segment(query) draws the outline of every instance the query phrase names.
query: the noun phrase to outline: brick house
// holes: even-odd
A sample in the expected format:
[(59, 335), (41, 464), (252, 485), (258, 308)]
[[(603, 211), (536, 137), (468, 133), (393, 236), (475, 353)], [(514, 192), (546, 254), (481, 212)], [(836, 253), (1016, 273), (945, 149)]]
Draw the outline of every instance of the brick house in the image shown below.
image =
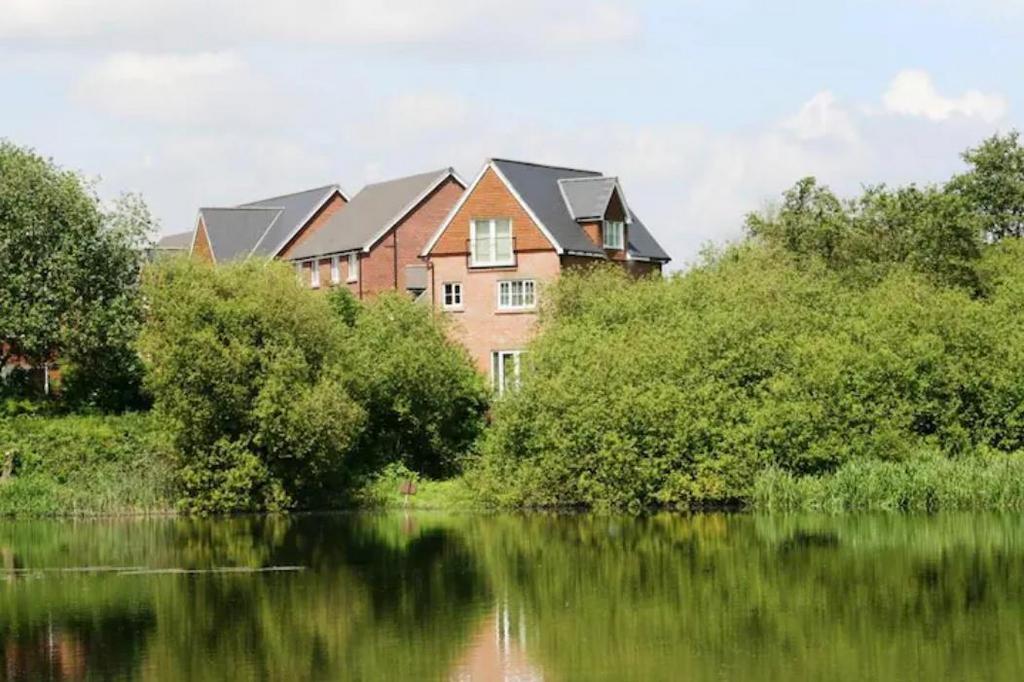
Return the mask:
[(406, 291), (419, 296), (427, 288), (426, 267), (419, 256), (423, 248), (464, 192), (466, 184), (453, 169), (447, 168), (368, 185), (353, 197), (343, 210), (335, 212), (316, 229), (303, 234), (282, 257), (296, 264), (301, 280), (313, 288), (346, 285), (360, 299), (388, 290)]
[(349, 197), (335, 184), (228, 207), (213, 207), (201, 208), (192, 232), (168, 235), (157, 242), (155, 253), (187, 252), (195, 258), (216, 264), (256, 256), (287, 259), (289, 254), (301, 241), (321, 228), (328, 219), (348, 203)]
[(479, 369), (488, 374), (499, 393), (518, 380), (521, 353), (534, 333), (538, 300), (543, 284), (556, 278), (564, 269), (610, 260), (638, 276), (659, 271), (670, 258), (629, 206), (618, 179), (596, 172), (499, 159), (490, 159), (426, 245), (421, 254), (428, 264), (428, 296), (433, 306), (456, 317), (455, 333), (471, 354)]

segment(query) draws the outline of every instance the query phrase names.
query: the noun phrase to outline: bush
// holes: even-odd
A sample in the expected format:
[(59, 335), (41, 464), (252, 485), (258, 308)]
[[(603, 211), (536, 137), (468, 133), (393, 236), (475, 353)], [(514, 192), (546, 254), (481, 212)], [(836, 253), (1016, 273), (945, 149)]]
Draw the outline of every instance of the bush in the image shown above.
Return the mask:
[(852, 282), (820, 260), (796, 260), (776, 249), (751, 242), (708, 257), (705, 263), (678, 277), (634, 282), (611, 268), (566, 275), (547, 293), (541, 333), (526, 356), (522, 389), (495, 405), (493, 426), (472, 476), (490, 503), (635, 508), (654, 505), (687, 507), (748, 501), (757, 473), (771, 466), (798, 476), (828, 473), (854, 460), (902, 461), (925, 449), (953, 457), (983, 446), (1008, 452), (1024, 448), (1024, 357), (1018, 350), (1024, 340), (1024, 246), (1009, 242), (990, 248), (979, 267), (989, 281), (990, 297), (980, 300), (959, 287), (945, 287), (907, 267), (894, 267), (874, 285)]
[(291, 268), (279, 263), (248, 262), (214, 268), (175, 258), (146, 271), (146, 292), (149, 308), (141, 344), (147, 368), (146, 385), (155, 398), (155, 409), (171, 430), (179, 457), (177, 472), (183, 495), (181, 507), (188, 511), (211, 512), (266, 509), (275, 510), (325, 504), (344, 487), (348, 452), (363, 428), (366, 413), (346, 392), (341, 367), (345, 335), (324, 298), (300, 287)]
[(129, 414), (117, 417), (81, 416), (40, 418), (24, 416), (0, 419), (0, 463), (9, 455), (14, 457), (13, 477), (0, 483), (0, 514), (59, 515), (164, 511), (172, 507), (171, 459), (168, 435), (160, 429), (157, 421), (148, 415)]
[(443, 321), (428, 308), (398, 294), (384, 294), (353, 312), (348, 291), (343, 289), (332, 295), (332, 306), (350, 326), (345, 345), (345, 358), (349, 379), (346, 388), (367, 413), (366, 427), (357, 444), (356, 451), (363, 471), (376, 471), (389, 462), (400, 462), (413, 471), (432, 477), (450, 476), (459, 470), (460, 457), (470, 449), (483, 428), (483, 415), (487, 407), (487, 392), (466, 351), (447, 337)]

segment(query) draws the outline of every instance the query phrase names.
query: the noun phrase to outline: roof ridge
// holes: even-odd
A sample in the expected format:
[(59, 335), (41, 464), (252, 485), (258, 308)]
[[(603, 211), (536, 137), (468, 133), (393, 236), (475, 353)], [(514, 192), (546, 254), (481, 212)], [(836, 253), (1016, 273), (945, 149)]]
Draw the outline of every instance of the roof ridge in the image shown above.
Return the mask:
[(455, 171), (451, 166), (442, 168), (409, 174), (398, 177), (366, 184), (359, 192), (367, 188), (391, 183), (418, 177), (429, 176), (435, 178), (443, 174), (446, 175)]
[(259, 211), (264, 210), (270, 210), (283, 211), (285, 207), (279, 206), (256, 206), (240, 205), (238, 206), (210, 206), (200, 207), (199, 211), (212, 210), (255, 210)]
[(567, 170), (576, 172), (591, 173), (599, 176), (603, 176), (602, 172), (597, 171), (557, 165), (511, 159), (496, 157), (491, 157), (489, 161), (496, 162), (503, 162), (557, 170)]
[(556, 181), (560, 183), (565, 182), (573, 182), (577, 181), (584, 182), (591, 182), (599, 180), (613, 180), (618, 181), (618, 176), (599, 175), (601, 176), (581, 177), (559, 178)]
[(324, 191), (329, 190), (334, 190), (341, 191), (340, 185), (336, 183), (332, 183), (326, 185), (314, 187), (302, 190), (276, 195), (262, 199), (243, 202), (237, 206), (240, 208), (251, 208), (253, 204), (259, 204), (274, 200), (312, 192), (320, 190)]

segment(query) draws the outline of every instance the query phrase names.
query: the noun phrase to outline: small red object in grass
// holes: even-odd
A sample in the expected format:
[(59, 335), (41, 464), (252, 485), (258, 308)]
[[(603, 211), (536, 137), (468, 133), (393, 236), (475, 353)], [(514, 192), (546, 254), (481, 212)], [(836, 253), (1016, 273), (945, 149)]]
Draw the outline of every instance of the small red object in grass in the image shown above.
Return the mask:
[(401, 484), (400, 489), (400, 493), (406, 496), (415, 495), (417, 490), (416, 483), (411, 480), (406, 480)]

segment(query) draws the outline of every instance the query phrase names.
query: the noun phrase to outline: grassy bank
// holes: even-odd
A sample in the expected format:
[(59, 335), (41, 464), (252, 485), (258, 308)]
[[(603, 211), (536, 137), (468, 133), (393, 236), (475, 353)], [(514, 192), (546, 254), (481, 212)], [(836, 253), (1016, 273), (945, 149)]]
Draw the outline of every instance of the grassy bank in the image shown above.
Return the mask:
[(918, 457), (898, 462), (867, 460), (849, 462), (830, 474), (818, 476), (796, 476), (778, 469), (768, 469), (756, 477), (751, 503), (752, 508), (763, 511), (813, 511), (836, 512), (859, 511), (1024, 510), (1024, 454), (1008, 454), (995, 453), (953, 459), (939, 456)]
[(168, 440), (149, 415), (114, 416), (19, 417), (0, 419), (0, 470), (13, 457), (11, 474), (0, 482), (0, 515), (29, 516), (67, 516), (170, 511), (173, 507)]

